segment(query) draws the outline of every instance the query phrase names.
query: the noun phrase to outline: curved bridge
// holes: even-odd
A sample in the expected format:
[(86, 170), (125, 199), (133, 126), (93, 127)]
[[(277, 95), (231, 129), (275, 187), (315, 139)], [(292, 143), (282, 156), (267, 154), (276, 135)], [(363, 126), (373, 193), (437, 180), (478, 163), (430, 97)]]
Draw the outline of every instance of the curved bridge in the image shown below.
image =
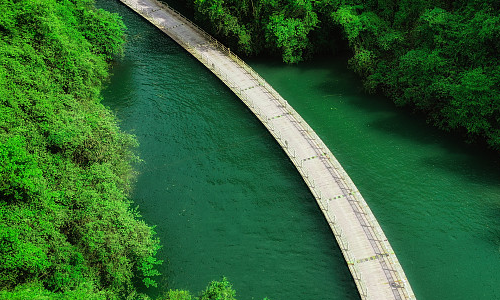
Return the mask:
[(324, 143), (294, 109), (262, 78), (251, 68), (227, 48), (180, 14), (166, 5), (155, 0), (119, 0), (153, 24), (186, 49), (226, 84), (250, 109), (276, 139), (298, 170), (314, 196), (325, 216), (344, 256), (362, 299), (416, 299), (396, 256), (380, 226), (363, 198), (349, 177)]

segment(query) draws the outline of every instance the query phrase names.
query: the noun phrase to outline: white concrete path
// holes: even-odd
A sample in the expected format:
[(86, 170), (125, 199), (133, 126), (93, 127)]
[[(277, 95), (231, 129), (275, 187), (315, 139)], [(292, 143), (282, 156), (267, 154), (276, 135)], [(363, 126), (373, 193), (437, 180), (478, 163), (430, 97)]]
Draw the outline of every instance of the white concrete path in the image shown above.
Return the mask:
[(349, 177), (327, 147), (310, 127), (280, 95), (261, 77), (233, 53), (194, 24), (172, 9), (154, 0), (120, 0), (125, 4), (155, 25), (186, 49), (223, 81), (251, 110), (272, 134), (293, 162), (310, 189), (323, 212), (342, 251), (362, 299), (416, 299), (395, 254), (377, 221), (361, 195)]

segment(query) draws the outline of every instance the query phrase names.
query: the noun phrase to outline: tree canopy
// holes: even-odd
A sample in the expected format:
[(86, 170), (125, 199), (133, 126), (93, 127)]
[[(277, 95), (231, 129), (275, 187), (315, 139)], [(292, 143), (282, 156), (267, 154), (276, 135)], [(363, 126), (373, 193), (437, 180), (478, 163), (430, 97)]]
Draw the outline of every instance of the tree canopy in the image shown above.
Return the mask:
[(335, 55), (339, 44), (348, 44), (352, 56), (349, 62), (352, 69), (361, 75), (369, 92), (381, 92), (393, 99), (396, 104), (410, 106), (427, 114), (432, 122), (442, 129), (462, 133), (469, 141), (485, 139), (493, 149), (500, 150), (500, 54), (500, 2), (492, 0), (483, 1), (473, 0), (447, 1), (413, 0), (253, 0), (193, 0), (193, 5), (198, 20), (206, 23), (211, 32), (229, 44), (234, 50), (237, 46), (241, 54), (252, 55), (264, 53), (279, 54), (286, 63), (296, 63), (318, 52), (328, 50)]
[[(94, 7), (93, 0), (5, 0), (0, 3), (0, 272), (0, 299), (16, 300), (35, 299), (87, 299), (91, 300), (126, 299), (151, 299), (137, 290), (156, 285), (155, 277), (161, 274), (155, 269), (161, 262), (155, 257), (160, 245), (153, 228), (145, 223), (129, 198), (135, 175), (132, 164), (140, 159), (133, 152), (138, 143), (134, 137), (121, 131), (113, 114), (100, 103), (103, 84), (108, 77), (108, 62), (122, 51), (125, 27), (119, 16)], [(184, 290), (171, 290), (159, 296), (158, 300), (166, 299), (235, 300), (235, 292), (226, 278), (213, 282), (197, 297)]]
[(30, 299), (40, 297), (59, 299), (117, 299), (136, 294), (136, 285), (155, 285), (154, 276), (159, 274), (154, 267), (161, 262), (154, 257), (160, 246), (152, 227), (145, 224), (136, 210), (132, 208), (128, 196), (134, 176), (131, 163), (137, 159), (132, 152), (137, 143), (133, 136), (126, 134), (119, 129), (115, 117), (99, 101), (103, 81), (108, 77), (108, 62), (114, 55), (119, 54), (124, 41), (123, 24), (118, 16), (95, 8), (90, 0), (6, 0), (0, 2), (0, 255), (0, 299)]

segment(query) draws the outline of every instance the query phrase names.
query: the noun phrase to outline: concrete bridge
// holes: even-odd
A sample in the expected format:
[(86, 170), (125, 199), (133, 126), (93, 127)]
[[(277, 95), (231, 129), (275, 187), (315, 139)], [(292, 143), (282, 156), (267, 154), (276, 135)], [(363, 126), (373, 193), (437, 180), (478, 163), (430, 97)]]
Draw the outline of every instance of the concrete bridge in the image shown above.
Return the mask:
[(311, 191), (324, 214), (342, 252), (362, 299), (416, 299), (402, 268), (385, 235), (370, 209), (350, 178), (324, 143), (294, 109), (261, 77), (250, 67), (227, 48), (182, 15), (166, 5), (155, 0), (119, 0), (157, 27), (178, 43), (194, 56), (227, 85), (248, 107), (276, 139), (296, 167)]

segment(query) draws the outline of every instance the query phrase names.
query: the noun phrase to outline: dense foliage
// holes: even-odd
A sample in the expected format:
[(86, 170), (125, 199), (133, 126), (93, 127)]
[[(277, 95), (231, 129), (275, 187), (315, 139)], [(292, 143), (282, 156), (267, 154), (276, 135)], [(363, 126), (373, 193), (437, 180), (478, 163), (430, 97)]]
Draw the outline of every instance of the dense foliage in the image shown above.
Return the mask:
[[(433, 122), (442, 129), (463, 133), (469, 140), (484, 139), (495, 149), (500, 150), (500, 2), (495, 0), (436, 0), (404, 0), (400, 1), (386, 0), (192, 0), (198, 20), (207, 22), (212, 32), (234, 48), (245, 54), (254, 54), (266, 51), (281, 54), (285, 62), (295, 63), (312, 53), (332, 48), (347, 41), (352, 55), (350, 66), (364, 78), (367, 89), (373, 92), (382, 91), (400, 105), (408, 105), (426, 113)], [(344, 42), (336, 37), (343, 35)]]
[[(180, 290), (171, 290), (162, 297), (158, 298), (158, 300), (236, 300), (236, 293), (231, 284), (227, 279), (228, 278), (223, 277), (221, 281), (213, 281), (209, 284), (205, 290), (200, 293), (198, 297), (191, 295), (190, 291)], [(264, 298), (263, 300), (268, 300), (268, 298)]]
[(92, 0), (2, 0), (0, 4), (0, 270), (0, 299), (119, 299), (136, 294), (135, 286), (154, 285), (155, 265), (160, 263), (155, 257), (159, 245), (152, 228), (143, 223), (127, 197), (134, 176), (130, 163), (136, 159), (132, 152), (136, 142), (133, 137), (120, 131), (112, 114), (100, 104), (100, 92), (103, 80), (108, 76), (108, 60), (120, 51), (123, 41), (123, 24), (118, 16), (94, 8)]
[(223, 277), (221, 281), (213, 281), (209, 284), (205, 290), (200, 293), (199, 297), (193, 296), (189, 291), (181, 290), (171, 290), (162, 297), (158, 298), (158, 300), (236, 300), (235, 295), (236, 293), (232, 287), (232, 285), (228, 282), (227, 278)]

